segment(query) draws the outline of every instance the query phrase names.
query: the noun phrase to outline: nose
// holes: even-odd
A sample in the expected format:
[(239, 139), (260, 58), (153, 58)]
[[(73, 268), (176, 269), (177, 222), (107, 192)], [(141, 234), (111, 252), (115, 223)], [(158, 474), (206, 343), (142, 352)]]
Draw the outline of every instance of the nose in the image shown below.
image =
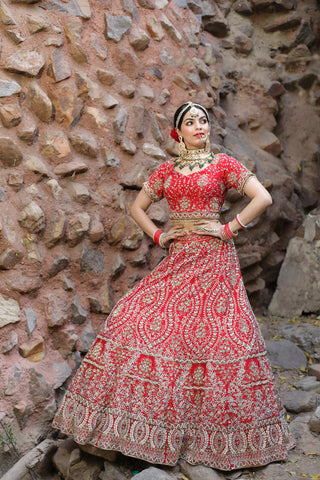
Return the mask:
[(196, 119), (196, 128), (198, 129), (202, 129), (202, 125), (199, 120), (200, 119)]

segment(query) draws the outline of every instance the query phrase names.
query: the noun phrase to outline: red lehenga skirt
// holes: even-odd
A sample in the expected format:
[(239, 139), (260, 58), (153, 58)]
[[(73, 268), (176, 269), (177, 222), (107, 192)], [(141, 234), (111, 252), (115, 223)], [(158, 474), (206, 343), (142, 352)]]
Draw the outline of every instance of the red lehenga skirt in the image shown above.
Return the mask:
[(190, 234), (172, 243), (169, 254), (153, 271), (122, 298), (113, 310), (77, 372), (54, 419), (54, 427), (74, 436), (75, 441), (81, 444), (91, 444), (102, 449), (114, 450), (158, 464), (174, 465), (180, 457), (192, 464), (201, 464), (224, 470), (263, 465), (286, 457), (287, 451), (294, 445), (274, 383), (263, 340), (246, 295), (233, 242), (224, 242), (212, 237)]

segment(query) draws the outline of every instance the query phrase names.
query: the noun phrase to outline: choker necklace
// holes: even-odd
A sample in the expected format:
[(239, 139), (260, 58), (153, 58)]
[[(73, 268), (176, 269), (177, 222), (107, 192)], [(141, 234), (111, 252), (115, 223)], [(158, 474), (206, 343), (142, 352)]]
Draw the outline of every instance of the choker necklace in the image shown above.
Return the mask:
[(195, 167), (202, 168), (207, 164), (211, 164), (214, 159), (214, 154), (210, 150), (210, 143), (207, 139), (207, 137), (204, 138), (204, 147), (199, 149), (187, 149), (182, 137), (179, 135), (179, 155), (174, 161), (174, 165), (181, 170), (182, 169), (187, 166), (191, 172)]

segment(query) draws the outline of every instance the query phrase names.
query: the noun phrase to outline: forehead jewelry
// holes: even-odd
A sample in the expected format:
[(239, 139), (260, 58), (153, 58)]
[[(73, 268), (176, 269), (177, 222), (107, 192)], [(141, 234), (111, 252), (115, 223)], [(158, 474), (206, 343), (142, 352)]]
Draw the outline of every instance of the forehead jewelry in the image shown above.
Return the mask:
[(185, 113), (188, 109), (190, 106), (190, 114), (192, 118), (199, 116), (198, 109), (198, 108), (202, 109), (207, 117), (208, 119), (208, 114), (205, 108), (200, 105), (192, 102), (187, 102), (187, 103), (178, 116), (176, 121), (175, 126), (176, 127), (178, 126), (181, 118), (183, 118), (183, 117)]

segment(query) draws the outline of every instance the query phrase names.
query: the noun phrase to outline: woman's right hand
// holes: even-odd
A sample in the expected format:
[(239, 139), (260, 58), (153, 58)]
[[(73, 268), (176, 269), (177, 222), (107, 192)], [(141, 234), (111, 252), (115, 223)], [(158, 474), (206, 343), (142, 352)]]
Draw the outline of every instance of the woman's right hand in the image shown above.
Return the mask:
[(161, 237), (161, 240), (164, 246), (167, 247), (170, 242), (176, 239), (185, 235), (186, 235), (186, 232), (184, 228), (182, 227), (172, 227), (168, 232), (164, 232)]

